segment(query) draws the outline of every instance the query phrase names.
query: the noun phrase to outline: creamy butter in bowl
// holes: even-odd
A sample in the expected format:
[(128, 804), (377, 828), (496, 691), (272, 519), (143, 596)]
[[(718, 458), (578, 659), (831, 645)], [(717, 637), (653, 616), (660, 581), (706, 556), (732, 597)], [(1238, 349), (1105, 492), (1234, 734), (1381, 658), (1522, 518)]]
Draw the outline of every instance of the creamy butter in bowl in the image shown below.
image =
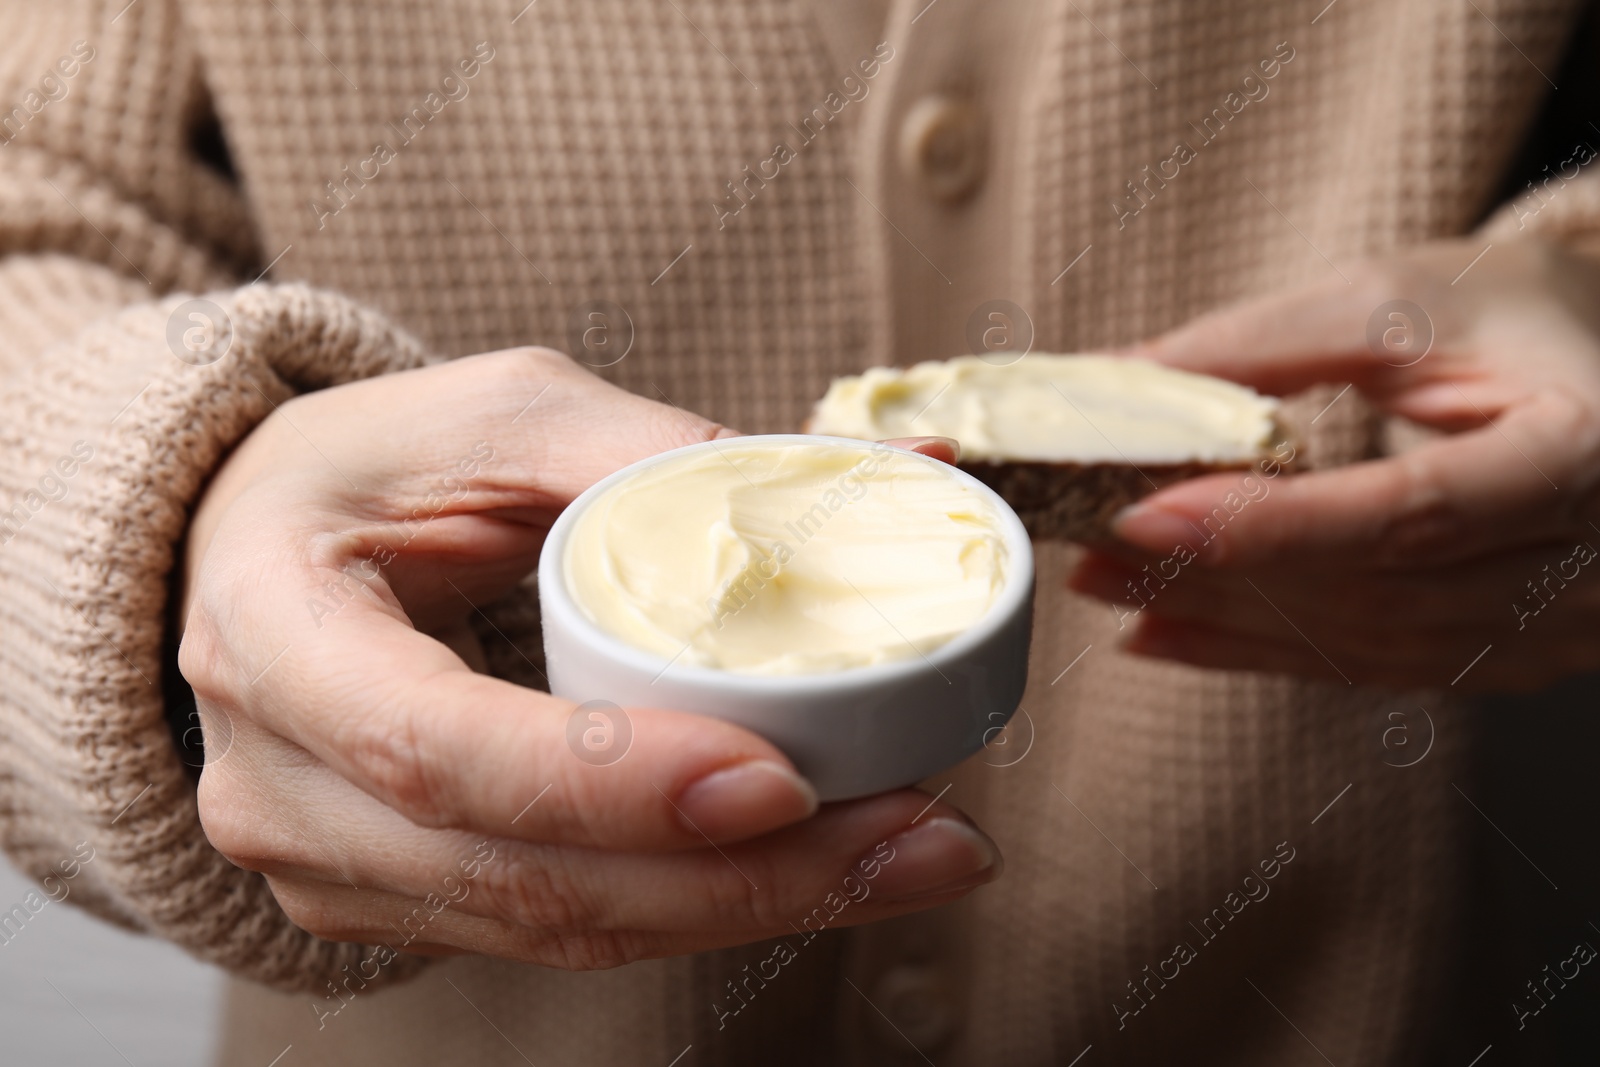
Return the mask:
[(711, 441), (655, 456), (606, 478), (581, 495), (555, 522), (540, 560), (539, 583), (550, 691), (566, 699), (679, 709), (732, 721), (765, 736), (784, 751), (826, 800), (864, 795), (913, 783), (968, 756), (997, 734), (1019, 704), (1025, 681), (1033, 586), (1032, 546), (1018, 518), (992, 490), (961, 470), (913, 452), (873, 442), (806, 435), (771, 435)]

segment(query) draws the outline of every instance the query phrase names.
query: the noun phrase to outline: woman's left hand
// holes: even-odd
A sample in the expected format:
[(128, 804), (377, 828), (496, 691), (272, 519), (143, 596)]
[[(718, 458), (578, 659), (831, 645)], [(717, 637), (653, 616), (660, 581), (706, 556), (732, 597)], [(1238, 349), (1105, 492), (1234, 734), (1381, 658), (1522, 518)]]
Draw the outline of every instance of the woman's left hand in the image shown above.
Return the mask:
[(1600, 279), (1600, 263), (1538, 242), (1493, 245), (1462, 241), (1436, 244), (1366, 264), (1339, 279), (1215, 312), (1127, 353), (1242, 382), (1280, 396), (1320, 382), (1348, 382), (1384, 411), (1448, 432), (1424, 445), (1384, 459), (1304, 475), (1218, 474), (1170, 486), (1125, 512), (1114, 526), (1119, 544), (1096, 546), (1069, 580), (1073, 588), (1112, 603), (1129, 636), (1127, 650), (1203, 666), (1285, 672), (1399, 687), (1449, 685), (1478, 690), (1536, 688), (1600, 666)]

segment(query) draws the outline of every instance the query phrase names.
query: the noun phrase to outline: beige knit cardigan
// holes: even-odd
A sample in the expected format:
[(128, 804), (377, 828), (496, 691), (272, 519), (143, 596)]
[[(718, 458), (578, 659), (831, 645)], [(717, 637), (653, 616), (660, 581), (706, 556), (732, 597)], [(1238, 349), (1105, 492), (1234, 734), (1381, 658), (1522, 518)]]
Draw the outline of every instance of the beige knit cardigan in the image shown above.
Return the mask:
[[(443, 358), (531, 342), (572, 349), (574, 310), (601, 299), (627, 310), (635, 342), (606, 377), (748, 431), (792, 431), (834, 374), (964, 351), (967, 318), (987, 298), (1026, 308), (1041, 350), (1079, 350), (1138, 338), (1245, 295), (1330, 275), (1332, 265), (1478, 226), (1549, 87), (1580, 13), (1577, 0), (913, 0), (392, 0), (10, 0), (0, 14), (0, 839), (18, 863), (42, 878), (90, 843), (70, 898), (113, 922), (171, 940), (235, 975), (224, 1062), (264, 1064), (292, 1044), (289, 1063), (1060, 1063), (1411, 1064), (1434, 1042), (1456, 940), (1464, 836), (1482, 827), (1452, 790), (1469, 746), (1463, 721), (1429, 697), (1143, 662), (1118, 654), (1113, 613), (1062, 592), (1071, 549), (1041, 544), (1034, 678), (1008, 743), (929, 783), (988, 827), (1008, 857), (1001, 881), (940, 912), (820, 938), (737, 1016), (717, 1025), (728, 982), (770, 945), (579, 975), (468, 958), (441, 963), (318, 1022), (328, 985), (362, 950), (319, 941), (289, 924), (259, 876), (234, 868), (209, 847), (162, 707), (175, 680), (167, 613), (175, 550), (209, 471), (283, 396)], [(972, 100), (983, 118), (983, 171), (967, 200), (939, 200), (899, 160), (901, 127), (916, 101), (940, 93)], [(1579, 236), (1600, 227), (1600, 184), (1583, 174), (1529, 209), (1502, 209), (1484, 240)], [(1368, 446), (1364, 408), (1347, 397), (1310, 434), (1315, 461), (1356, 459)], [(185, 294), (205, 293), (226, 316), (225, 357), (181, 360)], [(1438, 731), (1426, 760), (1399, 769), (1383, 732), (1426, 699)], [(531, 654), (539, 643), (525, 600), (498, 606), (498, 623)], [(769, 181), (748, 180), (779, 143), (794, 154)], [(1242, 898), (1268, 862), (1270, 896)], [(1170, 176), (1176, 140), (1195, 155)], [(1293, 53), (1265, 83), (1261, 62)], [(501, 644), (497, 671), (522, 662)]]

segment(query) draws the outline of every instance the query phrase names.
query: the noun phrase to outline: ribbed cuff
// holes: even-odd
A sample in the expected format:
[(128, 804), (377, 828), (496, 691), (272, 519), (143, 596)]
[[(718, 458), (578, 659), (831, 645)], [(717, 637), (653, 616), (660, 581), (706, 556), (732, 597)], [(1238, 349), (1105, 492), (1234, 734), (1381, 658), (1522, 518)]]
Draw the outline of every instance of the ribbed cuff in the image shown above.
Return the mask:
[[(89, 327), (8, 385), (0, 403), (0, 494), (11, 523), (0, 527), (0, 728), (0, 841), (31, 874), (68, 887), (68, 896), (106, 918), (175, 942), (199, 958), (280, 990), (321, 992), (351, 970), (369, 986), (412, 974), (421, 961), (362, 946), (321, 941), (288, 922), (261, 875), (236, 868), (210, 846), (199, 823), (193, 776), (171, 734), (164, 690), (179, 698), (186, 687), (173, 673), (168, 594), (188, 520), (208, 478), (231, 449), (289, 395), (421, 365), (428, 360), (420, 343), (381, 317), (341, 297), (300, 286), (261, 286), (135, 307)], [(72, 878), (63, 881), (63, 864), (76, 859)]]

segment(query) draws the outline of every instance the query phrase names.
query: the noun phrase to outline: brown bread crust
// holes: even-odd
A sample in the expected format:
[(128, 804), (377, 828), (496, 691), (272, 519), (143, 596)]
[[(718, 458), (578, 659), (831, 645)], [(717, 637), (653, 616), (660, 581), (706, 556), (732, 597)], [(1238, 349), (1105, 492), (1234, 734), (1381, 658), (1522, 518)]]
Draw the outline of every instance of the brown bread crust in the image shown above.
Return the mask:
[(1015, 510), (1034, 540), (1100, 541), (1110, 538), (1110, 523), (1120, 510), (1164, 487), (1186, 479), (1230, 470), (1242, 473), (1252, 470), (1252, 464), (1213, 464), (1197, 463), (1136, 467), (1124, 464), (1098, 463), (1087, 464), (1028, 461), (982, 461), (961, 462), (959, 466), (993, 489)]
[[(1280, 415), (1272, 445), (1252, 460), (1232, 463), (1193, 462), (1137, 466), (1125, 463), (977, 459), (960, 461), (957, 465), (997, 492), (1018, 515), (1034, 540), (1101, 541), (1111, 539), (1110, 524), (1119, 511), (1160, 489), (1190, 478), (1232, 471), (1242, 474), (1255, 470), (1267, 477), (1294, 471), (1296, 450), (1292, 448), (1286, 460), (1278, 455), (1284, 443), (1293, 441)], [(801, 433), (813, 433), (813, 419), (809, 418), (802, 424)], [(1266, 475), (1263, 467), (1279, 468)]]

